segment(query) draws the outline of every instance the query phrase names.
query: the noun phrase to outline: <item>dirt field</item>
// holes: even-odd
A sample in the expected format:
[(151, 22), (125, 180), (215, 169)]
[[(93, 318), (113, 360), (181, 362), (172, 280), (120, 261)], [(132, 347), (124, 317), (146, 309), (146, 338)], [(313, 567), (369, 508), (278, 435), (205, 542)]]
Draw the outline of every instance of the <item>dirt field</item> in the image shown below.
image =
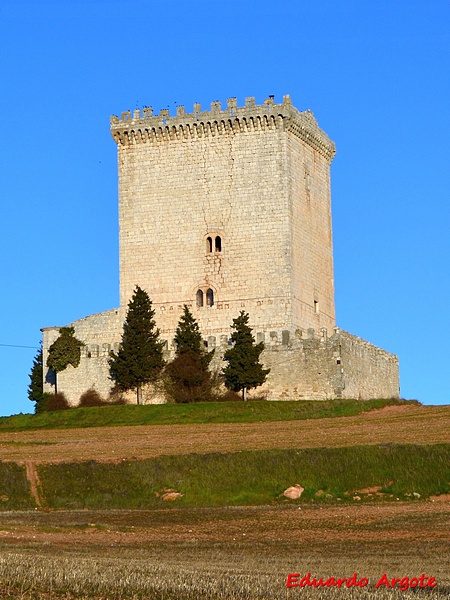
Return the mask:
[[(172, 508), (148, 511), (40, 511), (0, 513), (0, 598), (117, 600), (126, 598), (164, 600), (256, 600), (270, 598), (276, 600), (339, 598), (365, 600), (450, 598), (450, 500), (447, 495), (426, 501), (333, 505), (319, 505), (204, 509)], [(155, 457), (163, 455), (299, 447), (341, 446), (358, 444), (450, 442), (450, 407), (393, 406), (354, 417), (273, 423), (184, 425), (55, 430), (0, 434), (0, 460), (24, 462), (33, 472), (37, 463), (90, 460), (105, 461)], [(370, 580), (364, 589), (285, 588), (287, 573), (308, 573), (313, 577), (350, 577), (355, 573)], [(384, 573), (390, 578), (434, 577), (437, 583), (435, 588), (401, 590), (375, 586)]]
[(413, 406), (389, 406), (382, 409), (351, 417), (265, 423), (168, 425), (32, 431), (12, 433), (0, 433), (0, 459), (4, 461), (64, 462), (90, 460), (106, 461), (153, 458), (161, 455), (236, 451), (259, 449), (325, 447), (390, 443), (444, 443), (450, 441), (450, 406), (435, 407)]
[(394, 542), (407, 544), (450, 543), (450, 502), (398, 503), (363, 505), (283, 507), (247, 507), (192, 509), (166, 509), (147, 511), (72, 511), (0, 513), (0, 546), (50, 546), (69, 549), (82, 548), (86, 546), (101, 547), (143, 548), (162, 543), (169, 545), (198, 543), (213, 544), (236, 544), (250, 547), (273, 543), (307, 547), (316, 547), (337, 544), (357, 544)]
[[(450, 504), (429, 502), (412, 505), (403, 503), (361, 506), (249, 508), (219, 509), (175, 509), (155, 511), (101, 511), (0, 513), (0, 582), (12, 577), (23, 580), (25, 589), (51, 590), (55, 598), (72, 598), (67, 593), (86, 598), (126, 598), (196, 599), (317, 598), (339, 597), (346, 598), (448, 598), (450, 594), (449, 554), (450, 544)], [(350, 577), (355, 573), (370, 580), (365, 590), (285, 589), (287, 573), (308, 573), (313, 577)], [(390, 578), (433, 576), (439, 585), (432, 589), (402, 592), (374, 586), (384, 573)]]

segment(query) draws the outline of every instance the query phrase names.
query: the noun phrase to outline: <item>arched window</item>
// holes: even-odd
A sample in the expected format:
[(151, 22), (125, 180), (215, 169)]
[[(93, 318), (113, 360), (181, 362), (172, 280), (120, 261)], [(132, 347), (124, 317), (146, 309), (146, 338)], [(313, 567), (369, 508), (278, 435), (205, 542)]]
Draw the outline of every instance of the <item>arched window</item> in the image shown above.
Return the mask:
[(206, 305), (210, 307), (214, 305), (214, 294), (212, 289), (210, 288), (209, 288), (206, 293)]
[(203, 307), (204, 303), (204, 295), (202, 290), (200, 289), (199, 289), (196, 294), (196, 301), (197, 307)]
[(222, 243), (221, 238), (220, 236), (216, 236), (215, 239), (215, 252), (221, 252), (222, 248)]
[(206, 252), (208, 253), (212, 253), (213, 249), (213, 241), (211, 237), (207, 237), (206, 240)]

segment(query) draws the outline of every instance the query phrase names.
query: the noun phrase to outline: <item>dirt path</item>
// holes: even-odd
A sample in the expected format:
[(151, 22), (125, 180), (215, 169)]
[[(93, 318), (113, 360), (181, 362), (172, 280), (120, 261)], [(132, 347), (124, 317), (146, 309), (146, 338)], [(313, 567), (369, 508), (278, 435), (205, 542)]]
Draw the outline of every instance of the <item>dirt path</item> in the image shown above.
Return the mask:
[(391, 406), (352, 417), (332, 418), (313, 420), (236, 424), (205, 424), (132, 426), (0, 433), (0, 460), (20, 462), (60, 462), (94, 460), (103, 461), (117, 461), (125, 459), (143, 459), (165, 455), (218, 452), (232, 452), (256, 449), (330, 447), (371, 444), (402, 443), (433, 444), (450, 442), (450, 406), (435, 407), (413, 406)]
[(31, 494), (36, 503), (37, 507), (41, 508), (42, 506), (39, 490), (41, 489), (41, 485), (37, 471), (36, 464), (32, 461), (25, 461), (26, 471), (26, 475), (30, 485)]

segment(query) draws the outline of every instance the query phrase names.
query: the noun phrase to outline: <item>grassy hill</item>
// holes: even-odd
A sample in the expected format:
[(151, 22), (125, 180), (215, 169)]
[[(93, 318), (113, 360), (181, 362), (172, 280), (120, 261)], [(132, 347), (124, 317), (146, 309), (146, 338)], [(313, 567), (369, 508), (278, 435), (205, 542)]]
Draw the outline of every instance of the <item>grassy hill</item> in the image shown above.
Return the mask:
[[(124, 508), (193, 507), (278, 504), (288, 502), (281, 493), (288, 487), (299, 483), (305, 490), (297, 503), (338, 503), (396, 500), (414, 501), (450, 492), (450, 446), (445, 435), (438, 437), (429, 418), (447, 422), (416, 402), (389, 400), (357, 401), (353, 399), (324, 402), (242, 402), (181, 405), (126, 406), (73, 409), (38, 415), (18, 415), (0, 420), (0, 443), (9, 461), (0, 463), (0, 509), (63, 508), (115, 509)], [(92, 434), (101, 454), (87, 450), (81, 460), (79, 448), (89, 447), (91, 434), (82, 430), (90, 427), (103, 427)], [(241, 442), (242, 436), (251, 436), (262, 428), (265, 436), (244, 447)], [(202, 449), (200, 432), (209, 429), (214, 443)], [(307, 429), (323, 440), (314, 447), (305, 444)], [(162, 497), (169, 489), (183, 494), (174, 502), (165, 502)], [(425, 438), (416, 433), (424, 422), (433, 435)], [(358, 443), (355, 438), (355, 418), (365, 434)], [(72, 453), (62, 460), (58, 453), (73, 444)], [(388, 412), (367, 412), (389, 406)], [(402, 443), (406, 432), (409, 432), (409, 443)], [(134, 434), (131, 426), (143, 426)], [(122, 437), (119, 429), (107, 428), (124, 426)], [(45, 446), (47, 459), (39, 450)], [(227, 436), (233, 443), (223, 444)], [(312, 420), (302, 425), (293, 422)], [(8, 455), (8, 448), (17, 453)]]
[[(450, 491), (450, 407), (424, 407), (415, 402), (342, 400), (329, 402), (261, 402), (148, 406), (120, 406), (74, 409), (40, 415), (21, 415), (0, 419), (0, 506), (3, 558), (0, 565), (0, 596), (43, 599), (111, 598), (224, 599), (287, 598), (286, 573), (295, 572), (351, 576), (355, 571), (370, 578), (371, 585), (364, 597), (392, 598), (393, 590), (375, 590), (374, 585), (384, 571), (393, 576), (432, 574), (440, 584), (431, 593), (448, 598), (447, 534)], [(282, 491), (297, 483), (305, 489), (298, 500), (287, 500)], [(351, 589), (327, 591), (327, 597), (350, 597)], [(323, 590), (300, 590), (308, 599), (323, 598)], [(165, 500), (165, 494), (179, 492), (174, 501)], [(397, 597), (413, 598), (415, 588)]]
[(23, 414), (0, 418), (0, 432), (32, 430), (145, 425), (204, 423), (242, 423), (317, 419), (331, 417), (351, 416), (392, 405), (418, 404), (418, 402), (392, 399), (378, 399), (365, 401), (350, 399), (323, 401), (297, 401), (275, 402), (262, 401), (180, 404), (109, 406), (71, 409), (44, 413), (39, 415)]
[[(434, 495), (450, 492), (450, 443), (426, 446), (404, 445), (358, 446), (339, 448), (268, 450), (220, 454), (166, 456), (150, 460), (109, 463), (90, 462), (40, 466), (38, 470), (45, 496), (45, 505), (54, 508), (116, 509), (121, 508), (160, 508), (169, 505), (191, 507), (262, 505), (285, 503), (315, 503), (381, 501), (400, 499), (414, 501)], [(282, 494), (285, 489), (298, 483), (305, 489), (299, 500), (289, 501)], [(169, 489), (184, 495), (173, 502), (165, 502), (162, 497)]]

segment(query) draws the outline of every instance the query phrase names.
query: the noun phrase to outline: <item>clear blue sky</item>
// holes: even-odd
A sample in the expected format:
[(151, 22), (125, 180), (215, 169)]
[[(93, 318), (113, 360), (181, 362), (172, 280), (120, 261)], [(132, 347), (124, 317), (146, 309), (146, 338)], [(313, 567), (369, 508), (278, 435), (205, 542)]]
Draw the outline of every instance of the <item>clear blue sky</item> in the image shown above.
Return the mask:
[(1, 234), (0, 355), (0, 414), (32, 412), (34, 406), (27, 398), (28, 375), (36, 350), (7, 345), (38, 347), (41, 327), (66, 324), (84, 316), (118, 306), (118, 247), (116, 147), (109, 133), (109, 115), (150, 104), (157, 110), (183, 103), (190, 112), (195, 101), (207, 107), (211, 101), (236, 96), (241, 106), (246, 96), (255, 96), (259, 104), (271, 93), (279, 102), (287, 92), (299, 110), (312, 109), (319, 123), (338, 146), (332, 169), (332, 187), (337, 323), (341, 327), (400, 356), (401, 395), (428, 404), (450, 403), (449, 367), (450, 253), (450, 3), (446, 0), (357, 0), (227, 1), (118, 2), (114, 0), (3, 1), (0, 5), (0, 110), (2, 126), (0, 153)]

